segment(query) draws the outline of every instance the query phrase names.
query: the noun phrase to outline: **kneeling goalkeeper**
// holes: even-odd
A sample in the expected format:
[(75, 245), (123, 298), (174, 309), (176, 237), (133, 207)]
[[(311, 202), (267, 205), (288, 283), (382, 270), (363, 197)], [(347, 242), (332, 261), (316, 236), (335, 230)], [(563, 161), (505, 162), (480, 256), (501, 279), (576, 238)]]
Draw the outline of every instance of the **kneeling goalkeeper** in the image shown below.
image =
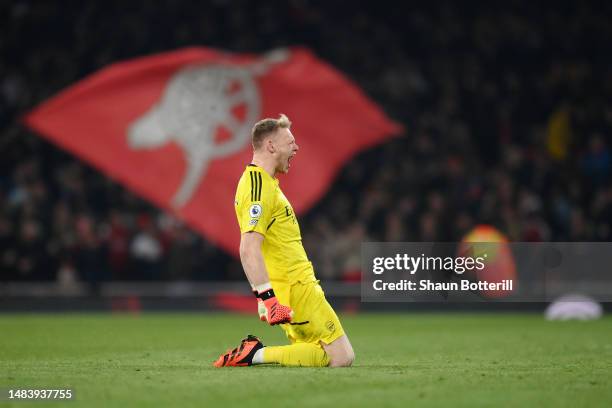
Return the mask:
[(250, 335), (241, 342), (240, 346), (221, 355), (215, 363), (215, 367), (236, 366), (248, 366), (256, 364), (278, 364), (286, 366), (331, 367), (350, 366), (354, 359), (353, 349), (336, 314), (325, 298), (323, 291), (315, 277), (313, 268), (303, 248), (299, 226), (291, 205), (280, 189), (276, 174), (288, 172), (291, 160), (299, 148), (290, 130), (291, 122), (284, 114), (278, 119), (263, 119), (255, 125), (252, 131), (252, 141), (254, 152), (252, 163), (247, 166), (239, 181), (236, 193), (235, 208), (241, 233), (240, 252), (241, 263), (258, 302), (260, 318), (271, 325), (281, 325), (291, 345), (265, 347), (257, 337)]

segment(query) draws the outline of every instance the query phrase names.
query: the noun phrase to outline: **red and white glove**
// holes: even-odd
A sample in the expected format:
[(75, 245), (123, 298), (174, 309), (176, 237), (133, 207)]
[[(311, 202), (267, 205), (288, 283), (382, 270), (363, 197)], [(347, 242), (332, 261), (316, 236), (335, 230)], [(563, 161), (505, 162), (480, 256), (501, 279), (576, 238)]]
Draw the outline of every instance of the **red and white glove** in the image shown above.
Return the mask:
[(268, 289), (258, 294), (258, 298), (262, 303), (264, 307), (264, 317), (268, 324), (274, 325), (292, 322), (291, 321), (293, 314), (292, 309), (279, 303), (274, 293), (273, 289)]

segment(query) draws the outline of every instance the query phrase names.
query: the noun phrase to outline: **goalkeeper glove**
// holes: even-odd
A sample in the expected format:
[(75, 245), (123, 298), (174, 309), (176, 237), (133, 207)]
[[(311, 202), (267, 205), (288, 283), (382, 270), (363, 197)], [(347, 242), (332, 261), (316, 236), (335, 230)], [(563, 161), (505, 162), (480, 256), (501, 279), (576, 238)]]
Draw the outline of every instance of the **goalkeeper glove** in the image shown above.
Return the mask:
[(269, 325), (274, 325), (288, 323), (292, 320), (293, 313), (292, 309), (279, 303), (274, 293), (273, 289), (268, 289), (258, 294), (258, 297), (263, 304), (265, 311), (264, 316)]
[(259, 318), (262, 322), (266, 322), (266, 316), (265, 318), (266, 313), (266, 309), (263, 302), (259, 297), (257, 290), (253, 290), (253, 293), (257, 300), (257, 305)]

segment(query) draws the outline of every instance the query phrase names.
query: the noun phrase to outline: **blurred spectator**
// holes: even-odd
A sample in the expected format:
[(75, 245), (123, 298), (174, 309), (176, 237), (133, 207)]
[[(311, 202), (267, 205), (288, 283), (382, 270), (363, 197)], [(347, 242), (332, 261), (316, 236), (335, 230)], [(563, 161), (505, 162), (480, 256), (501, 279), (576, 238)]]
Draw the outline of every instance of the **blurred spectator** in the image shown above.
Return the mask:
[(46, 279), (53, 269), (47, 264), (47, 260), (41, 228), (39, 223), (32, 219), (27, 219), (22, 222), (19, 234), (16, 251), (16, 267), (17, 279), (22, 280), (34, 280), (39, 278)]
[(596, 185), (601, 185), (610, 180), (611, 157), (610, 152), (605, 143), (601, 135), (595, 134), (590, 140), (588, 150), (583, 160), (582, 166), (586, 176)]
[(154, 226), (148, 215), (141, 215), (138, 220), (140, 229), (136, 234), (133, 239), (130, 246), (130, 254), (133, 261), (134, 277), (142, 279), (151, 280), (158, 279), (161, 277), (163, 249)]
[(129, 251), (130, 235), (121, 214), (115, 210), (111, 212), (106, 239), (106, 244), (108, 248), (108, 263), (113, 279), (125, 279), (128, 273), (129, 259)]
[(77, 272), (80, 274), (81, 279), (89, 283), (93, 292), (98, 292), (100, 283), (108, 279), (107, 266), (104, 262), (105, 258), (105, 250), (96, 227), (95, 221), (90, 215), (79, 215), (76, 220), (75, 224), (76, 232), (76, 243), (74, 249), (74, 258)]

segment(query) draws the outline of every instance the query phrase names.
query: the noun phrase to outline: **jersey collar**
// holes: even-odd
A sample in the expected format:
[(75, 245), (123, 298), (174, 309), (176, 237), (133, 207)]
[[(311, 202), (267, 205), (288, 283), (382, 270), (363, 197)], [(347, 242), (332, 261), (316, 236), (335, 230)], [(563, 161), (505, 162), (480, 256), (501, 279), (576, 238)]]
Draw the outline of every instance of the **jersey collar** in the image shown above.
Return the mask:
[(251, 163), (246, 166), (247, 167), (254, 167), (260, 170), (261, 173), (270, 178), (278, 185), (279, 184), (279, 180), (277, 177), (273, 177), (268, 174), (264, 169), (252, 163)]

